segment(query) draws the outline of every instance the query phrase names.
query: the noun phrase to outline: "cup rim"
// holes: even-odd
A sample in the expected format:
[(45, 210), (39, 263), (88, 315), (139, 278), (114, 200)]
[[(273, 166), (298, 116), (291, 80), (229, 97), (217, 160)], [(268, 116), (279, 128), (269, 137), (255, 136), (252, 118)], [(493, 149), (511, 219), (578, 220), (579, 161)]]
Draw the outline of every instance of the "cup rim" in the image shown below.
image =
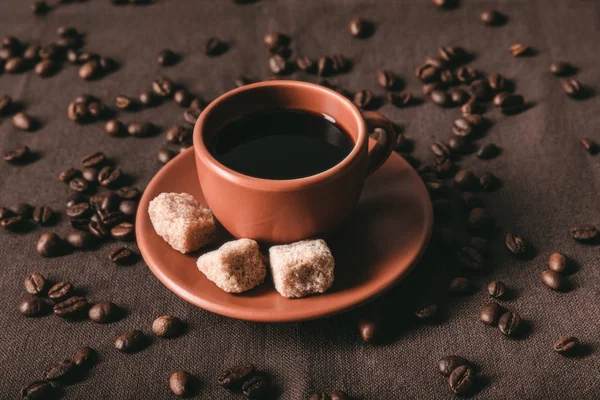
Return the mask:
[[(223, 178), (245, 187), (264, 190), (279, 191), (302, 188), (329, 180), (346, 170), (355, 162), (366, 143), (366, 126), (363, 115), (351, 101), (334, 90), (315, 84), (307, 82), (287, 80), (260, 82), (246, 85), (227, 92), (213, 100), (201, 113), (196, 122), (193, 132), (193, 144), (195, 155), (206, 161), (209, 168)], [(358, 135), (351, 152), (342, 160), (331, 168), (311, 176), (293, 179), (275, 180), (254, 177), (240, 173), (222, 164), (210, 153), (202, 136), (202, 129), (210, 112), (224, 100), (241, 93), (265, 87), (299, 88), (317, 91), (323, 94), (335, 97), (345, 107), (350, 111), (358, 128)]]

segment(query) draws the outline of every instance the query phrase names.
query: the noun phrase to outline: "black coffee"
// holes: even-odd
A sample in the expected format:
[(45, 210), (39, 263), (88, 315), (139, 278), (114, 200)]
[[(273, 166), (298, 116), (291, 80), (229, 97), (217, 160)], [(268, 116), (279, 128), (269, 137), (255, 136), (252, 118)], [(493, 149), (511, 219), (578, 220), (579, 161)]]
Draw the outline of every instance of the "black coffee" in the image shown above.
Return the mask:
[(225, 125), (217, 134), (209, 146), (212, 155), (222, 164), (240, 173), (259, 178), (279, 180), (293, 179), (311, 176), (329, 169), (344, 159), (351, 151), (354, 145), (352, 138), (339, 126), (322, 115), (304, 111), (279, 109), (259, 112), (244, 116)]

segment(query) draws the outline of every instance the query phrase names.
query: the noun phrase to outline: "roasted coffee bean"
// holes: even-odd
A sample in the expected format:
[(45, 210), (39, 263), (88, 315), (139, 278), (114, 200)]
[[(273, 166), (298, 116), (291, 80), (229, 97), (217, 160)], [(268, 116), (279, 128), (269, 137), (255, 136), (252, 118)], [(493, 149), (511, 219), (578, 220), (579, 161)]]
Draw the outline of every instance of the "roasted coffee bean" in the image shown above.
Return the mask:
[(491, 97), (492, 91), (487, 80), (483, 79), (478, 79), (470, 83), (469, 89), (471, 93), (478, 100), (484, 101), (488, 101)]
[(448, 381), (450, 388), (455, 394), (462, 395), (468, 392), (471, 388), (475, 380), (475, 374), (473, 370), (470, 366), (466, 365), (460, 365), (452, 371), (448, 379)]
[(399, 84), (399, 79), (396, 74), (391, 71), (387, 70), (378, 71), (377, 80), (379, 84), (382, 88), (390, 90), (396, 88)]
[(155, 335), (160, 337), (167, 338), (175, 337), (180, 335), (183, 331), (184, 327), (184, 323), (178, 318), (171, 316), (165, 315), (155, 319), (152, 325), (152, 330)]
[(488, 325), (493, 326), (497, 325), (499, 319), (503, 312), (503, 308), (497, 303), (492, 301), (487, 303), (482, 309), (480, 313), (480, 321)]
[(127, 96), (121, 95), (117, 95), (114, 100), (115, 106), (119, 109), (123, 110), (127, 110), (133, 108), (134, 106), (134, 101), (130, 98)]
[(443, 89), (443, 85), (439, 82), (436, 82), (432, 83), (427, 83), (422, 86), (422, 94), (425, 96), (430, 96), (433, 91), (437, 90), (441, 90)]
[(169, 66), (173, 65), (178, 61), (178, 57), (176, 53), (169, 49), (165, 49), (158, 53), (156, 60), (158, 64), (164, 66)]
[(366, 109), (373, 105), (373, 94), (369, 89), (365, 89), (357, 92), (354, 96), (353, 101), (356, 106), (360, 108)]
[(19, 112), (13, 116), (12, 121), (13, 126), (18, 129), (26, 131), (30, 131), (35, 128), (36, 122), (33, 117), (21, 112)]
[(350, 398), (346, 393), (342, 391), (337, 390), (333, 392), (330, 395), (331, 400), (350, 400)]
[(43, 300), (35, 296), (31, 296), (24, 300), (23, 300), (19, 306), (19, 312), (23, 315), (27, 317), (37, 317), (42, 315), (46, 313), (47, 308), (47, 304)]
[(134, 253), (129, 249), (124, 247), (120, 247), (113, 250), (109, 253), (108, 259), (112, 262), (122, 265), (127, 264), (134, 258)]
[(513, 94), (508, 92), (501, 92), (496, 95), (493, 99), (493, 103), (495, 106), (500, 107), (504, 110), (517, 110), (524, 106), (524, 100), (523, 96), (517, 94)]
[(582, 137), (578, 139), (580, 143), (588, 153), (594, 155), (598, 152), (599, 148), (598, 144), (591, 139), (589, 138), (584, 138)]
[(485, 260), (483, 255), (476, 249), (469, 246), (465, 246), (460, 249), (457, 255), (457, 259), (461, 267), (470, 270), (478, 270), (482, 268), (484, 264)]
[(86, 249), (90, 247), (92, 243), (93, 239), (90, 233), (84, 231), (78, 230), (70, 231), (66, 238), (67, 243), (72, 247), (78, 249)]
[(188, 123), (192, 125), (194, 125), (196, 122), (201, 113), (201, 110), (195, 107), (188, 107), (184, 112), (184, 120)]
[(178, 154), (167, 148), (163, 148), (158, 151), (157, 156), (158, 161), (162, 164), (166, 164)]
[(126, 220), (127, 220), (127, 216), (122, 213), (118, 211), (111, 211), (99, 209), (96, 215), (98, 216), (101, 223), (108, 228), (112, 228)]
[(440, 72), (440, 81), (444, 84), (448, 86), (453, 86), (456, 81), (457, 80), (452, 70), (445, 69)]
[(7, 114), (13, 104), (12, 99), (11, 97), (5, 94), (4, 95), (0, 95), (0, 115)]
[(135, 231), (134, 225), (128, 222), (123, 222), (111, 228), (110, 233), (113, 238), (117, 240), (124, 241), (128, 241), (133, 239)]
[(147, 345), (148, 341), (146, 335), (142, 332), (138, 330), (134, 330), (129, 332), (128, 332), (121, 335), (117, 338), (114, 344), (115, 349), (127, 353), (131, 353), (139, 351), (143, 349)]
[(87, 108), (87, 112), (91, 118), (97, 118), (101, 116), (105, 113), (105, 106), (101, 103), (98, 101), (93, 100), (88, 104)]
[(459, 153), (463, 153), (467, 151), (470, 147), (470, 143), (466, 138), (458, 136), (453, 136), (448, 140), (447, 145), (451, 152)]
[(424, 82), (428, 82), (437, 81), (439, 78), (439, 74), (440, 72), (438, 68), (430, 64), (423, 64), (417, 68), (415, 73), (417, 78)]
[(174, 102), (183, 107), (188, 107), (192, 99), (192, 95), (184, 89), (180, 89), (176, 91), (175, 91), (173, 96)]
[(462, 295), (469, 294), (472, 290), (471, 285), (468, 279), (464, 277), (455, 277), (450, 283), (448, 289), (451, 294)]
[(553, 350), (558, 353), (566, 356), (573, 355), (576, 351), (580, 344), (578, 338), (571, 336), (565, 336), (567, 337), (562, 337), (555, 341), (553, 345)]
[(104, 164), (107, 160), (106, 156), (101, 152), (96, 152), (88, 154), (81, 159), (81, 163), (83, 167), (98, 167)]
[(462, 365), (470, 365), (468, 360), (460, 356), (451, 355), (442, 358), (437, 362), (437, 366), (438, 370), (442, 376), (447, 377), (451, 374), (453, 370)]
[(507, 86), (507, 84), (505, 78), (501, 75), (497, 73), (493, 73), (489, 75), (488, 80), (489, 85), (492, 90), (496, 92), (502, 92), (506, 90)]
[(518, 43), (518, 44), (511, 45), (509, 48), (509, 53), (514, 57), (518, 57), (527, 55), (531, 53), (531, 49), (529, 45), (523, 44)]
[(264, 36), (264, 40), (263, 41), (265, 46), (269, 51), (274, 52), (279, 48), (288, 46), (290, 42), (290, 38), (282, 33), (276, 32), (270, 32)]
[(467, 224), (469, 231), (475, 234), (481, 234), (486, 235), (493, 227), (494, 223), (493, 218), (489, 215), (485, 209), (481, 208), (475, 208), (470, 211), (468, 218)]
[(575, 69), (573, 66), (568, 63), (564, 62), (553, 62), (550, 66), (550, 71), (553, 75), (558, 76), (565, 76), (571, 74)]
[(20, 216), (24, 219), (26, 220), (31, 219), (33, 215), (34, 207), (29, 204), (25, 203), (20, 203), (16, 205), (11, 207), (10, 210), (15, 214)]
[(528, 252), (528, 246), (524, 239), (520, 236), (512, 233), (507, 233), (505, 236), (505, 244), (507, 249), (513, 254), (517, 256), (522, 256)]
[(470, 121), (463, 117), (461, 117), (454, 121), (452, 128), (453, 135), (464, 137), (469, 137), (475, 133), (475, 129), (474, 125)]
[(36, 245), (36, 249), (37, 253), (43, 257), (53, 257), (61, 255), (65, 252), (65, 244), (59, 236), (54, 233), (48, 232), (42, 234), (38, 240)]
[(110, 231), (105, 225), (98, 221), (90, 221), (88, 225), (88, 229), (91, 234), (96, 237), (100, 239), (106, 239), (106, 238), (110, 237)]
[(102, 72), (102, 68), (97, 60), (91, 60), (84, 63), (79, 69), (78, 74), (81, 79), (86, 80), (90, 80), (98, 78)]
[(33, 212), (33, 220), (41, 225), (47, 225), (53, 222), (54, 218), (54, 214), (53, 210), (49, 207), (43, 206), (36, 206)]
[(14, 212), (9, 209), (5, 207), (0, 207), (0, 220), (1, 220), (12, 217), (15, 215)]
[(23, 146), (7, 151), (2, 154), (2, 158), (7, 162), (12, 163), (19, 163), (27, 160), (31, 154), (28, 146)]
[(433, 143), (430, 147), (430, 148), (432, 152), (435, 156), (444, 158), (446, 157), (450, 157), (452, 152), (451, 151), (447, 145), (440, 141), (438, 141)]
[(387, 94), (387, 98), (388, 102), (398, 107), (405, 107), (411, 104), (412, 100), (412, 95), (410, 92), (404, 91), (406, 92), (390, 92)]
[(50, 9), (46, 1), (39, 0), (34, 2), (31, 6), (32, 13), (36, 15), (41, 15), (46, 14), (49, 10)]
[(21, 398), (25, 400), (42, 400), (51, 399), (55, 398), (56, 394), (56, 389), (52, 383), (44, 380), (40, 381), (35, 381), (29, 384), (21, 389)]
[(164, 76), (160, 76), (152, 82), (152, 89), (155, 94), (161, 97), (171, 97), (173, 93), (174, 89), (174, 85), (172, 81), (168, 78)]
[(99, 64), (102, 71), (102, 73), (108, 73), (117, 69), (118, 67), (118, 63), (114, 59), (107, 57), (101, 56), (98, 61)]
[(17, 215), (5, 218), (0, 221), (0, 226), (5, 229), (9, 231), (16, 231), (23, 226), (24, 218), (18, 215)]
[(46, 77), (50, 76), (55, 73), (58, 68), (58, 64), (55, 62), (51, 60), (43, 60), (36, 64), (34, 70), (37, 75), (41, 77)]
[(177, 144), (190, 144), (192, 140), (192, 133), (190, 129), (186, 127), (179, 125), (175, 125), (170, 128), (167, 132), (165, 136), (167, 142)]
[(580, 82), (575, 79), (566, 79), (561, 82), (563, 90), (567, 95), (574, 98), (578, 98), (582, 96), (583, 92), (583, 88)]
[(506, 287), (504, 283), (500, 281), (493, 281), (488, 284), (488, 291), (489, 295), (495, 298), (501, 298), (505, 295)]
[(69, 282), (65, 281), (61, 281), (52, 286), (48, 291), (48, 298), (54, 301), (65, 299), (73, 294), (74, 290), (74, 286)]
[(78, 296), (74, 296), (54, 305), (53, 311), (56, 316), (63, 318), (75, 318), (83, 315), (88, 308), (88, 303), (86, 299)]
[(574, 226), (570, 229), (571, 236), (576, 240), (585, 242), (586, 241), (590, 241), (596, 238), (598, 234), (597, 228), (595, 226), (588, 224), (582, 224)]
[(460, 83), (467, 84), (471, 83), (477, 76), (477, 72), (473, 69), (469, 67), (461, 67), (456, 70), (455, 75), (457, 79)]
[(132, 217), (136, 215), (137, 211), (138, 204), (136, 201), (130, 200), (124, 200), (126, 201), (122, 201), (119, 205), (119, 211), (128, 216)]
[(88, 318), (92, 321), (98, 323), (107, 323), (112, 322), (119, 318), (121, 313), (121, 309), (115, 304), (111, 302), (102, 302), (96, 304), (89, 309), (88, 314)]
[(169, 381), (169, 385), (172, 392), (176, 395), (182, 397), (186, 397), (192, 395), (194, 391), (194, 377), (186, 371), (180, 370), (171, 374)]
[(472, 171), (466, 169), (462, 169), (457, 172), (454, 177), (454, 183), (456, 187), (462, 190), (468, 190), (475, 189), (479, 187), (479, 181)]
[(98, 180), (98, 174), (99, 172), (97, 168), (89, 167), (88, 168), (84, 168), (82, 171), (82, 177), (87, 181), (91, 183), (96, 183)]
[(548, 287), (556, 291), (562, 291), (566, 289), (567, 283), (565, 278), (559, 273), (555, 271), (551, 270), (546, 270), (542, 272), (541, 277), (542, 282)]
[(116, 194), (123, 199), (136, 199), (139, 197), (140, 193), (139, 189), (130, 186), (126, 186), (119, 189), (115, 191), (115, 195)]
[(454, 105), (462, 105), (469, 99), (469, 95), (463, 90), (459, 88), (454, 88), (452, 89), (451, 89), (447, 92), (450, 97), (451, 100)]
[(439, 47), (438, 51), (440, 58), (446, 62), (446, 63), (455, 65), (460, 63), (464, 61), (467, 55), (467, 54), (463, 48), (454, 46), (447, 46), (445, 47)]
[(486, 255), (490, 252), (490, 242), (487, 240), (483, 238), (477, 237), (472, 237), (469, 242), (469, 246), (474, 248), (478, 250), (481, 254), (485, 256)]
[(461, 106), (461, 112), (463, 116), (467, 116), (481, 112), (481, 108), (480, 104), (476, 101), (475, 97), (471, 95), (469, 99)]
[(88, 217), (91, 213), (91, 208), (89, 203), (85, 202), (80, 202), (82, 203), (77, 203), (71, 206), (66, 208), (66, 213), (69, 218), (84, 218)]
[(318, 60), (317, 67), (317, 71), (319, 76), (327, 76), (331, 75), (334, 71), (333, 70), (333, 61), (331, 57), (327, 56), (323, 56)]
[(223, 53), (226, 48), (226, 43), (215, 37), (210, 37), (205, 44), (204, 48), (204, 52), (206, 55), (213, 56)]
[(439, 313), (439, 309), (437, 304), (428, 304), (418, 307), (415, 311), (415, 315), (418, 320), (425, 321), (430, 321), (434, 320), (438, 317)]
[(27, 67), (27, 62), (24, 58), (20, 57), (12, 57), (7, 60), (4, 66), (4, 70), (8, 73), (14, 74), (24, 72)]
[(33, 295), (40, 295), (44, 293), (46, 289), (46, 280), (41, 274), (37, 273), (32, 273), (31, 275), (27, 276), (24, 283), (25, 289), (27, 292)]
[(548, 261), (548, 267), (553, 271), (560, 273), (564, 272), (567, 268), (568, 266), (568, 262), (567, 258), (563, 254), (556, 252), (552, 254), (551, 254)]
[(371, 32), (371, 24), (365, 20), (361, 18), (353, 18), (349, 25), (349, 30), (352, 36), (359, 38), (364, 38), (368, 36)]
[[(245, 86), (253, 82), (252, 80), (244, 76), (238, 76), (240, 77), (236, 78), (234, 82), (236, 87), (240, 87)], [(302, 70), (302, 69), (297, 61), (298, 68)]]
[(484, 126), (486, 121), (481, 115), (477, 114), (468, 114), (470, 115), (463, 116), (463, 118), (472, 124), (475, 129), (479, 129), (483, 127)]
[(242, 385), (248, 378), (254, 374), (255, 370), (254, 365), (250, 364), (245, 364), (241, 365), (235, 366), (218, 374), (217, 379), (217, 383), (221, 386), (227, 389), (239, 389)]
[(105, 187), (112, 186), (119, 180), (122, 174), (120, 169), (109, 166), (106, 166), (101, 169), (98, 175), (98, 180), (99, 184)]
[(127, 129), (128, 134), (132, 136), (139, 137), (147, 137), (151, 135), (154, 131), (154, 127), (152, 123), (148, 122), (136, 122), (128, 124)]
[(286, 73), (288, 69), (288, 64), (286, 59), (281, 56), (277, 54), (275, 54), (269, 58), (268, 65), (269, 63), (269, 68), (272, 73), (276, 75), (280, 75)]
[(301, 56), (303, 57), (298, 57), (296, 60), (296, 64), (299, 70), (309, 73), (311, 73), (315, 72), (317, 68), (317, 64), (310, 58), (307, 56)]
[(486, 172), (481, 175), (479, 180), (481, 188), (485, 190), (486, 191), (492, 191), (496, 190), (499, 186), (500, 184), (500, 180), (493, 174), (489, 172)]
[(493, 26), (498, 25), (499, 25), (504, 22), (505, 18), (501, 13), (495, 10), (486, 10), (480, 14), (480, 19), (484, 24)]
[(492, 142), (481, 147), (477, 152), (477, 156), (478, 158), (487, 160), (496, 157), (499, 153), (499, 148), (494, 144)]
[(452, 103), (451, 99), (447, 92), (446, 92), (442, 90), (435, 90), (431, 92), (430, 97), (431, 99), (434, 103), (435, 104), (439, 106), (444, 107), (451, 105)]
[(331, 398), (329, 394), (323, 392), (321, 393), (317, 393), (310, 396), (308, 400), (331, 400)]
[(79, 368), (89, 368), (94, 362), (96, 358), (96, 354), (95, 350), (89, 347), (81, 347), (75, 354), (73, 358), (73, 363)]
[(375, 341), (379, 335), (379, 323), (376, 319), (372, 318), (362, 318), (359, 322), (359, 330), (361, 338), (365, 343), (370, 343)]
[(450, 159), (446, 158), (442, 159), (436, 159), (435, 161), (434, 168), (436, 173), (441, 177), (446, 177), (452, 175), (455, 169), (455, 166)]
[(521, 319), (517, 313), (509, 311), (503, 314), (500, 318), (498, 322), (498, 327), (503, 334), (507, 336), (512, 336), (517, 332), (521, 322)]
[(269, 381), (265, 376), (261, 375), (257, 375), (252, 377), (251, 377), (243, 383), (242, 387), (242, 391), (245, 397), (252, 399), (259, 399), (266, 395), (269, 390)]
[(146, 91), (139, 94), (139, 102), (145, 106), (151, 106), (155, 104), (156, 102), (156, 97), (152, 91)]
[(70, 360), (63, 360), (52, 365), (50, 368), (43, 372), (43, 379), (51, 381), (67, 381), (74, 371), (76, 367), (74, 363)]

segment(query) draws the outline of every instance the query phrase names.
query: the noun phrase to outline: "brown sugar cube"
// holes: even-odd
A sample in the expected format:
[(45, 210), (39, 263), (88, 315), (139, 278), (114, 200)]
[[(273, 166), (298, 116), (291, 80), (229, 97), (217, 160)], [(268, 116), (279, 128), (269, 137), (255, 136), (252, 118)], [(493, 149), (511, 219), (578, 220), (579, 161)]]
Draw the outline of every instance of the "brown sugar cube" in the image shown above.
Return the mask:
[(199, 269), (209, 280), (213, 282), (221, 289), (230, 293), (240, 293), (252, 289), (264, 281), (266, 274), (266, 267), (258, 245), (256, 241), (249, 239), (241, 239), (233, 241), (227, 242), (218, 249), (207, 253), (199, 257), (197, 261), (197, 265)]
[(149, 203), (149, 215), (155, 231), (172, 247), (182, 253), (194, 251), (212, 242), (215, 235), (215, 219), (210, 209), (200, 204), (192, 195), (185, 193), (162, 193)]
[(273, 281), (276, 289), (283, 297), (294, 298), (302, 297), (312, 294), (323, 293), (332, 286), (334, 279), (334, 259), (325, 241), (320, 240), (305, 240), (290, 244), (271, 247), (269, 251), (270, 257), (270, 265)]

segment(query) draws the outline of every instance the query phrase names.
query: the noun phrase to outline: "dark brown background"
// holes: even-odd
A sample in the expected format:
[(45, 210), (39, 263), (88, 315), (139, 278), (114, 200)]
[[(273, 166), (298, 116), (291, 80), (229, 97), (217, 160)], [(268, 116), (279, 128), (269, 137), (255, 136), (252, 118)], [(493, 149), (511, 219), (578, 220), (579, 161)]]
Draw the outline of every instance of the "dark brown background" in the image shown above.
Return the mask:
[[(7, 205), (27, 201), (63, 211), (68, 189), (56, 179), (61, 169), (77, 165), (81, 155), (100, 149), (115, 160), (143, 187), (160, 167), (155, 156), (164, 139), (112, 139), (103, 134), (101, 122), (81, 127), (66, 119), (66, 105), (79, 93), (89, 92), (108, 102), (117, 94), (138, 95), (162, 72), (208, 100), (233, 87), (233, 79), (241, 74), (260, 79), (269, 75), (261, 37), (270, 30), (280, 30), (293, 36), (294, 52), (315, 57), (336, 51), (354, 59), (353, 72), (332, 80), (351, 90), (376, 87), (375, 70), (385, 66), (405, 78), (407, 88), (421, 95), (413, 70), (419, 62), (441, 45), (458, 44), (477, 54), (472, 66), (487, 72), (497, 71), (515, 80), (517, 89), (534, 107), (510, 119), (493, 112), (487, 114), (495, 124), (481, 143), (494, 142), (503, 148), (502, 156), (488, 162), (469, 157), (462, 162), (478, 173), (491, 170), (505, 181), (498, 193), (482, 195), (498, 220), (499, 231), (512, 230), (533, 241), (539, 255), (531, 261), (517, 261), (505, 253), (500, 235), (495, 239), (490, 274), (474, 278), (481, 288), (473, 297), (446, 300), (445, 287), (455, 268), (444, 254), (433, 248), (408, 280), (371, 308), (385, 312), (389, 334), (380, 346), (363, 345), (355, 329), (359, 311), (321, 321), (280, 325), (249, 323), (220, 317), (187, 304), (168, 291), (140, 261), (133, 267), (117, 267), (106, 260), (111, 244), (94, 251), (47, 260), (36, 255), (34, 243), (43, 230), (69, 231), (64, 218), (56, 228), (35, 230), (26, 234), (0, 233), (0, 398), (15, 398), (20, 386), (37, 378), (50, 363), (70, 356), (79, 346), (89, 345), (100, 351), (101, 360), (87, 380), (66, 388), (64, 399), (120, 399), (171, 398), (167, 383), (170, 372), (183, 368), (201, 377), (203, 389), (198, 398), (225, 399), (232, 396), (214, 383), (216, 372), (240, 361), (252, 361), (261, 369), (271, 373), (282, 399), (303, 399), (315, 391), (341, 388), (361, 399), (433, 399), (454, 397), (435, 369), (435, 360), (448, 353), (465, 355), (481, 368), (476, 398), (600, 398), (599, 332), (600, 271), (598, 247), (580, 245), (570, 239), (567, 228), (576, 221), (599, 224), (600, 158), (587, 155), (576, 140), (579, 135), (600, 139), (599, 97), (577, 103), (563, 95), (559, 81), (547, 71), (552, 59), (566, 59), (580, 68), (578, 79), (594, 88), (600, 82), (599, 7), (595, 1), (465, 1), (455, 10), (443, 12), (434, 8), (429, 0), (391, 1), (287, 1), (265, 0), (241, 7), (230, 1), (159, 1), (148, 7), (115, 7), (101, 0), (61, 6), (42, 18), (31, 15), (28, 1), (8, 0), (0, 1), (0, 33), (42, 43), (54, 40), (57, 26), (73, 25), (86, 34), (87, 49), (118, 59), (122, 69), (98, 82), (80, 81), (76, 68), (68, 66), (51, 79), (41, 79), (33, 73), (0, 76), (0, 91), (24, 102), (27, 111), (40, 118), (44, 126), (34, 133), (17, 132), (6, 118), (0, 124), (0, 146), (7, 149), (25, 143), (42, 156), (37, 162), (21, 168), (0, 163), (0, 204)], [(105, 327), (88, 322), (70, 323), (51, 316), (35, 320), (22, 317), (17, 310), (26, 274), (35, 271), (82, 286), (91, 301), (111, 300), (129, 310), (127, 318)], [(400, 125), (415, 142), (415, 155), (431, 162), (428, 146), (433, 138), (447, 138), (458, 110), (443, 110), (427, 103), (401, 110), (387, 105), (380, 110)], [(528, 321), (525, 339), (511, 340), (477, 321), (480, 307), (488, 300), (483, 288), (490, 279), (501, 279), (517, 292), (514, 300), (504, 303)], [(157, 340), (140, 354), (124, 355), (111, 348), (118, 334), (135, 328), (150, 332), (152, 319), (167, 312), (189, 321), (189, 333), (176, 340)], [(541, 285), (539, 275), (552, 251), (563, 251), (580, 266), (572, 278), (574, 290), (560, 295)], [(171, 102), (158, 108), (118, 116), (124, 121), (150, 120), (164, 129), (182, 120), (182, 110)], [(439, 326), (413, 325), (410, 312), (415, 302), (431, 298), (441, 302), (445, 318)], [(551, 352), (553, 340), (567, 334), (577, 335), (590, 349), (587, 357), (569, 360)], [(378, 25), (374, 37), (363, 41), (351, 38), (346, 25), (357, 14), (370, 19)], [(508, 25), (498, 28), (485, 27), (478, 21), (479, 12), (493, 6), (509, 15)], [(200, 51), (206, 39), (214, 35), (230, 41), (231, 50), (218, 58), (208, 58)], [(166, 46), (184, 54), (177, 66), (164, 70), (154, 62), (156, 53)], [(516, 41), (533, 45), (539, 54), (526, 58), (512, 58), (505, 49)], [(456, 210), (455, 223), (463, 217)]]

